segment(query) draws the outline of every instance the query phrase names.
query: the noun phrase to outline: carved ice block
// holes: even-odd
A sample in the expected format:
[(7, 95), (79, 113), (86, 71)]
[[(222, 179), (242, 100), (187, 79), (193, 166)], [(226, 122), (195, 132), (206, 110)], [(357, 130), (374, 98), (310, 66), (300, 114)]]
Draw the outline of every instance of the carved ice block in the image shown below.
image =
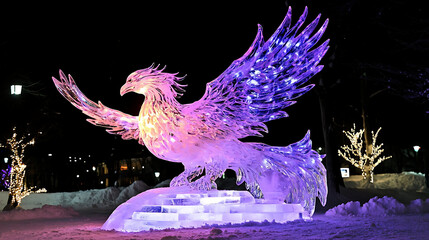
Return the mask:
[[(221, 191), (215, 190), (198, 193), (194, 190), (190, 190), (185, 188), (167, 188), (165, 189), (154, 189), (140, 194), (118, 207), (112, 214), (101, 229), (108, 230), (114, 229), (120, 231), (129, 232), (146, 231), (152, 229), (181, 228), (188, 227), (200, 227), (206, 225), (218, 224), (218, 225), (234, 223), (273, 221), (281, 223), (309, 217), (309, 215), (300, 204), (285, 204), (284, 202), (264, 201), (256, 201), (248, 191)], [(163, 191), (171, 191), (174, 193), (164, 194)], [(129, 212), (125, 215), (122, 213)]]

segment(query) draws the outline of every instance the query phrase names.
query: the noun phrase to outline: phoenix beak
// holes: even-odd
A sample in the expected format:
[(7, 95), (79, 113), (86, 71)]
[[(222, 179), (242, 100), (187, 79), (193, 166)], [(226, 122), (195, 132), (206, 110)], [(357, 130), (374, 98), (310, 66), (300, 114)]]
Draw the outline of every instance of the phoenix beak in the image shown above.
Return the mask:
[(126, 83), (121, 87), (120, 91), (120, 95), (123, 96), (125, 94), (130, 92), (134, 90), (134, 86), (131, 85), (127, 83)]

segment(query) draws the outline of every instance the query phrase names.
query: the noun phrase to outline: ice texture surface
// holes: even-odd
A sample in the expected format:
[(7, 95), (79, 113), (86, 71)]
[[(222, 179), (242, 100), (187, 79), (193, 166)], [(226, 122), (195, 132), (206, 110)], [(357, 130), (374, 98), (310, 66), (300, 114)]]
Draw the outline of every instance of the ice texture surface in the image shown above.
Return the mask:
[[(260, 143), (246, 143), (238, 140), (250, 136), (262, 136), (262, 132), (267, 132), (266, 122), (288, 116), (283, 109), (295, 103), (294, 100), (310, 90), (314, 85), (306, 85), (309, 79), (324, 68), (319, 63), (329, 47), (329, 39), (317, 46), (328, 24), (327, 19), (318, 30), (320, 14), (302, 30), (307, 14), (307, 7), (296, 23), (292, 25), (292, 10), (290, 7), (285, 18), (273, 35), (265, 41), (259, 24), (255, 39), (246, 53), (235, 61), (221, 74), (215, 79), (207, 84), (203, 97), (194, 103), (180, 104), (177, 99), (184, 91), (184, 85), (180, 84), (182, 78), (153, 66), (131, 73), (120, 91), (121, 95), (130, 92), (146, 95), (138, 117), (126, 114), (90, 100), (80, 91), (72, 77), (60, 72), (60, 80), (53, 78), (54, 83), (61, 94), (76, 107), (90, 117), (89, 122), (95, 125), (105, 127), (109, 133), (121, 135), (123, 139), (136, 139), (158, 158), (170, 161), (183, 163), (185, 171), (171, 181), (171, 187), (185, 186), (191, 189), (205, 191), (217, 188), (215, 181), (229, 168), (237, 173), (237, 184), (245, 183), (248, 190), (256, 198), (271, 201), (283, 200), (288, 203), (299, 204), (311, 215), (314, 211), (316, 196), (325, 204), (327, 192), (326, 179), (326, 171), (322, 163), (322, 156), (312, 149), (309, 131), (300, 141), (287, 146), (271, 146)], [(160, 204), (193, 205), (197, 201), (193, 198), (176, 198), (163, 198)], [(221, 201), (225, 204), (234, 203), (238, 199), (219, 197), (204, 201)]]
[(310, 216), (300, 204), (286, 204), (280, 201), (275, 203), (266, 203), (259, 201), (255, 201), (254, 197), (247, 191), (234, 191), (228, 190), (220, 191), (216, 190), (208, 191), (191, 191), (185, 187), (172, 187), (149, 190), (138, 195), (119, 206), (111, 215), (102, 228), (104, 230), (113, 230), (125, 232), (133, 232), (146, 231), (152, 229), (180, 228), (187, 227), (200, 227), (205, 225), (253, 222), (263, 222), (265, 221), (283, 223), (299, 219), (308, 219)]

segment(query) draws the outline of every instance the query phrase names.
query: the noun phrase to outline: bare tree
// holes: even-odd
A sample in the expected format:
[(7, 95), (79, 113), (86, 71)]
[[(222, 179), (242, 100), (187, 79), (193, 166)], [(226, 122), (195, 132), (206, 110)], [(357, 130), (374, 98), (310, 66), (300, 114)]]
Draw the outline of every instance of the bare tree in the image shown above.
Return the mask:
[(33, 191), (35, 187), (26, 188), (24, 183), (25, 171), (26, 166), (23, 162), (25, 148), (29, 145), (34, 145), (34, 138), (29, 141), (24, 142), (25, 136), (18, 140), (17, 137), (16, 128), (13, 128), (13, 137), (7, 140), (7, 145), (0, 144), (0, 147), (8, 148), (12, 151), (11, 158), (11, 166), (9, 184), (9, 198), (7, 204), (3, 210), (9, 210), (17, 208), (20, 204), (22, 199), (27, 196), (31, 193), (36, 192), (36, 193), (43, 192), (47, 191), (44, 189), (40, 189), (36, 191)]
[(364, 134), (364, 129), (356, 131), (355, 124), (350, 131), (344, 131), (344, 133), (349, 140), (351, 145), (343, 145), (338, 151), (338, 155), (343, 158), (357, 168), (361, 169), (363, 178), (364, 180), (368, 179), (369, 174), (369, 182), (373, 184), (373, 170), (383, 161), (391, 158), (391, 156), (380, 156), (384, 151), (383, 147), (383, 143), (376, 145), (376, 140), (381, 129), (381, 126), (375, 134), (371, 130), (372, 138), (372, 142), (368, 147), (364, 147), (364, 141), (361, 139)]

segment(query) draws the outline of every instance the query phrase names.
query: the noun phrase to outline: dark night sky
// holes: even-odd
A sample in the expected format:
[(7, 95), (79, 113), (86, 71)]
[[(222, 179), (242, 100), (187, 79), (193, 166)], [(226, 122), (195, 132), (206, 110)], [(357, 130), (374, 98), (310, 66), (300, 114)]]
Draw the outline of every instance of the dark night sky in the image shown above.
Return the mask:
[[(256, 33), (258, 23), (263, 25), (265, 38), (269, 37), (281, 22), (287, 10), (285, 0), (273, 1), (218, 1), (193, 3), (158, 1), (138, 5), (113, 3), (94, 6), (65, 5), (40, 7), (36, 12), (30, 5), (23, 9), (19, 6), (1, 10), (5, 19), (1, 22), (0, 57), (1, 106), (4, 110), (2, 116), (4, 138), (12, 125), (24, 126), (28, 122), (31, 129), (44, 129), (52, 135), (46, 143), (63, 151), (89, 151), (104, 151), (113, 137), (86, 122), (84, 115), (67, 102), (56, 90), (50, 76), (58, 76), (58, 68), (72, 75), (80, 88), (91, 100), (101, 101), (107, 106), (133, 114), (137, 114), (144, 97), (132, 94), (120, 97), (119, 90), (128, 75), (135, 70), (148, 67), (152, 63), (167, 65), (166, 71), (187, 75), (185, 83), (189, 85), (184, 97), (179, 101), (186, 103), (198, 100), (204, 92), (205, 84), (221, 74), (232, 61), (242, 56), (250, 45)], [(366, 54), (361, 51), (376, 52), (380, 49), (377, 45), (389, 44), (388, 36), (375, 28), (362, 30), (364, 24), (369, 25), (366, 15), (356, 16), (348, 31), (339, 32), (335, 15), (329, 16), (329, 12), (342, 11), (347, 8), (346, 4), (333, 9), (334, 0), (325, 6), (317, 1), (287, 1), (293, 8), (293, 16), (296, 21), (306, 4), (309, 8), (308, 22), (321, 12), (323, 18), (329, 17), (331, 21), (323, 39), (332, 38), (332, 47), (321, 64), (329, 65), (334, 53), (350, 60), (353, 54)], [(298, 103), (286, 110), (291, 117), (269, 123), (270, 133), (268, 137), (260, 140), (275, 145), (285, 145), (300, 139), (311, 128), (316, 147), (323, 145), (318, 98), (314, 90), (298, 99)], [(422, 134), (420, 126), (427, 123), (420, 106), (407, 103), (398, 98), (387, 98), (382, 93), (376, 100), (381, 110), (376, 112), (386, 114), (377, 123), (386, 124), (386, 130), (404, 132), (402, 138), (410, 140), (414, 135), (411, 131)], [(336, 102), (343, 102), (346, 107), (337, 109), (347, 120), (360, 122), (358, 100), (352, 100), (360, 95), (352, 79), (341, 79), (345, 86), (331, 92)], [(9, 85), (16, 82), (23, 82), (25, 91), (21, 97), (9, 96)], [(344, 72), (350, 69), (341, 69), (341, 65), (329, 66), (328, 72)], [(381, 53), (370, 55), (378, 61), (390, 60)], [(341, 78), (341, 74), (324, 74), (328, 77)], [(346, 49), (337, 49), (341, 40)], [(410, 124), (409, 118), (415, 118), (415, 124)], [(398, 123), (389, 125), (389, 119)], [(404, 114), (395, 111), (411, 111)], [(356, 29), (355, 34), (348, 34)], [(401, 65), (400, 60), (394, 64)], [(416, 107), (416, 111), (408, 109)], [(312, 82), (317, 83), (317, 78)]]

